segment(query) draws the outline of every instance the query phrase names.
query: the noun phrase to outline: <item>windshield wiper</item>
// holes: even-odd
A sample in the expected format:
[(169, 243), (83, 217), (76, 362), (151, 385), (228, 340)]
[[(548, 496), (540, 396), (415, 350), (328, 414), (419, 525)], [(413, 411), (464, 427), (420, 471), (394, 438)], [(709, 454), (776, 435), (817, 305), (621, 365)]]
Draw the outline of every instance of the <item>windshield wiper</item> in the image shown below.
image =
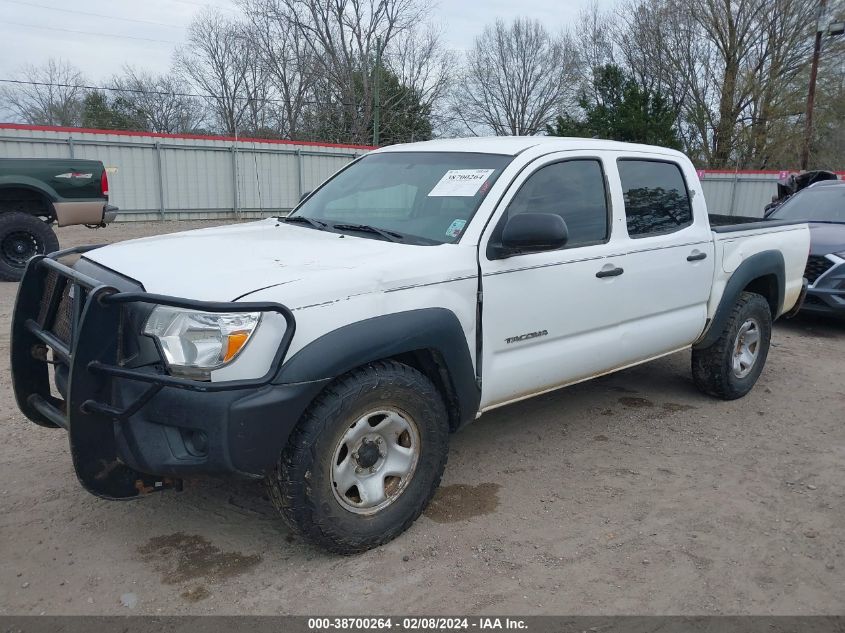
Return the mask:
[(376, 234), (391, 242), (401, 242), (404, 240), (404, 236), (400, 233), (364, 224), (353, 224), (339, 223), (333, 225), (333, 229), (366, 232)]
[(283, 219), (284, 222), (289, 223), (306, 223), (319, 230), (324, 230), (328, 225), (328, 223), (317, 220), (303, 216), (288, 216)]

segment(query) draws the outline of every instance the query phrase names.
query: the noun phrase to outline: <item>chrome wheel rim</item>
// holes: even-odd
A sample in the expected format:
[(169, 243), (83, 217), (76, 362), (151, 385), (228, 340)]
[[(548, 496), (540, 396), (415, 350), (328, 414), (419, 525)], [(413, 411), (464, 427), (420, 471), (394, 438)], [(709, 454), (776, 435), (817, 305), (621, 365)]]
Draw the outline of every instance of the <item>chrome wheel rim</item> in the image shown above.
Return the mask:
[(418, 461), (420, 446), (419, 432), (416, 424), (408, 414), (397, 410), (381, 409), (366, 413), (348, 427), (336, 446), (331, 465), (331, 480), (334, 496), (343, 508), (356, 514), (373, 514), (388, 506), (401, 496), (414, 474)]
[(758, 358), (761, 338), (760, 333), (760, 325), (753, 319), (747, 319), (739, 329), (734, 345), (733, 352), (733, 369), (734, 375), (738, 378), (743, 378), (750, 374), (754, 367)]

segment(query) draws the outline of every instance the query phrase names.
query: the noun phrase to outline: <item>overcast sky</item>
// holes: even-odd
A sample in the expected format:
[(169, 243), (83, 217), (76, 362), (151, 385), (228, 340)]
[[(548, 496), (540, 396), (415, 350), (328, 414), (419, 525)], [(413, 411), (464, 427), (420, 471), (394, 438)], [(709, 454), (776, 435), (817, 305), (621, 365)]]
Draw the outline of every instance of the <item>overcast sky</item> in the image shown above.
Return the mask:
[[(162, 73), (169, 68), (174, 48), (183, 40), (186, 28), (194, 14), (207, 5), (218, 6), (230, 11), (235, 11), (232, 3), (225, 0), (91, 0), (73, 3), (56, 0), (0, 0), (0, 78), (10, 78), (24, 64), (43, 64), (49, 57), (64, 58), (80, 68), (89, 80), (98, 84), (115, 74), (127, 63)], [(580, 9), (591, 0), (442, 0), (435, 6), (433, 19), (443, 27), (447, 45), (454, 49), (467, 49), (484, 24), (500, 17), (507, 20), (522, 15), (541, 20), (552, 32), (566, 26), (576, 19)], [(610, 6), (613, 0), (599, 0), (599, 5)]]

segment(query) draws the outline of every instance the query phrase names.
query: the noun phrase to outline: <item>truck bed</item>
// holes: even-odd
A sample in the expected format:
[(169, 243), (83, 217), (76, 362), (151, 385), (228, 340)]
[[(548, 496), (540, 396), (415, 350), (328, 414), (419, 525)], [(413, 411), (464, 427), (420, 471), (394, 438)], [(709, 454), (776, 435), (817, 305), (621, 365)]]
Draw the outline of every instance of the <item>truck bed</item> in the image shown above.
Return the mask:
[(805, 223), (806, 222), (795, 220), (771, 220), (764, 218), (716, 214), (708, 214), (711, 229), (717, 233), (726, 233), (768, 228)]

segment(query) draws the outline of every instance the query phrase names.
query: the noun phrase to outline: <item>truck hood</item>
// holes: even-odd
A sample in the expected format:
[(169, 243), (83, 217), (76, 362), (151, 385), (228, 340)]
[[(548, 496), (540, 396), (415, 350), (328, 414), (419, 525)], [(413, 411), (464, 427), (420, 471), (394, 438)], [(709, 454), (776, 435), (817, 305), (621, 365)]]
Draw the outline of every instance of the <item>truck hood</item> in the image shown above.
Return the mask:
[(342, 297), (435, 282), (450, 278), (475, 275), (474, 250), (453, 245), (419, 246), (338, 234), (271, 220), (196, 230), (128, 241), (106, 246), (86, 253), (86, 258), (141, 283), (148, 292), (199, 300), (222, 301), (249, 300), (249, 294), (268, 288), (262, 297), (272, 296), (292, 309)]
[(845, 223), (841, 224), (837, 223), (811, 223), (809, 225), (811, 233), (811, 255), (825, 255), (833, 253), (840, 253), (845, 252)]

